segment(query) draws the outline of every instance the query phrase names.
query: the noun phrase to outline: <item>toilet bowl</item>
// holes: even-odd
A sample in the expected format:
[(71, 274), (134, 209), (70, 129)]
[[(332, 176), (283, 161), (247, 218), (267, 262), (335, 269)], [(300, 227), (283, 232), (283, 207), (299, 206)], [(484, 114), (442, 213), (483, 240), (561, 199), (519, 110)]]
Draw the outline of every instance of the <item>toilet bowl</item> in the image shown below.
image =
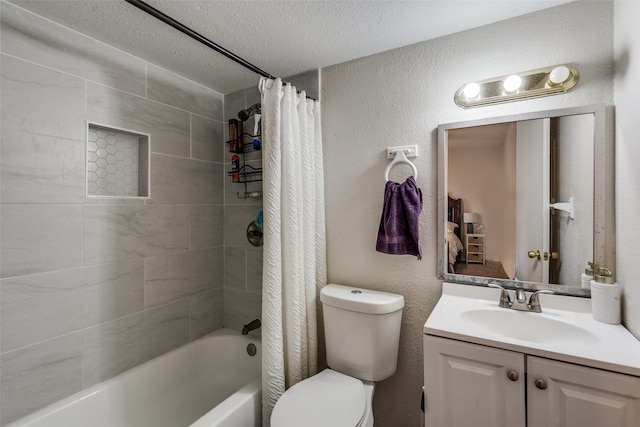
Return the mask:
[(374, 392), (374, 384), (328, 369), (321, 372), (296, 384), (288, 390), (278, 401), (271, 416), (271, 427), (373, 427), (372, 401)]
[(372, 401), (376, 382), (389, 378), (396, 370), (401, 318), (404, 299), (401, 295), (330, 284), (321, 289), (320, 298), (323, 307), (327, 361), (330, 368), (323, 371), (294, 385), (284, 393), (276, 403), (271, 416), (271, 427), (373, 427)]

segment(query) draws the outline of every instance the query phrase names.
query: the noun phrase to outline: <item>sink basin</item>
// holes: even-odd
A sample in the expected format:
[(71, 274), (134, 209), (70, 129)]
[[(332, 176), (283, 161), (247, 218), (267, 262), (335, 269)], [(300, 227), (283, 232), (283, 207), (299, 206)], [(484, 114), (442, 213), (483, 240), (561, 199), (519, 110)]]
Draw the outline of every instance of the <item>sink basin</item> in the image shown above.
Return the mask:
[(565, 341), (583, 345), (595, 344), (599, 341), (596, 336), (587, 330), (575, 325), (564, 322), (542, 313), (531, 313), (501, 308), (487, 308), (483, 309), (471, 309), (463, 311), (459, 314), (461, 319), (487, 332), (509, 338), (536, 343), (545, 343)]

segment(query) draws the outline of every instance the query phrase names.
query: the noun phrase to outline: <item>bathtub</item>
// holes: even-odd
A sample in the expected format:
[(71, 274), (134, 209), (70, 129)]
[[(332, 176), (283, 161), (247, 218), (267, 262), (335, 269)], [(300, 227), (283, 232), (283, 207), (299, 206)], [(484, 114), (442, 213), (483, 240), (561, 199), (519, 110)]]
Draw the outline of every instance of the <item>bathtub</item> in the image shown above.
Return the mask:
[[(75, 394), (12, 423), (6, 427), (191, 427), (259, 427), (261, 423), (261, 347), (259, 339), (242, 335), (237, 331), (222, 329), (215, 332)], [(251, 342), (256, 346), (257, 353), (250, 357), (246, 348)]]

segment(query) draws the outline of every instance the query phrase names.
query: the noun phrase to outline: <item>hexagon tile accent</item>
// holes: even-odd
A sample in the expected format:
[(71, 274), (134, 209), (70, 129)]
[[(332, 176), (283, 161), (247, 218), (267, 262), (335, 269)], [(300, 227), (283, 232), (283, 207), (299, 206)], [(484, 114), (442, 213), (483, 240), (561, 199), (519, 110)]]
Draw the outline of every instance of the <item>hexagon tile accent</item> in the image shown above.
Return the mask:
[(90, 196), (118, 196), (135, 197), (139, 196), (138, 180), (139, 150), (139, 137), (118, 131), (90, 126), (88, 131), (87, 150), (87, 191)]

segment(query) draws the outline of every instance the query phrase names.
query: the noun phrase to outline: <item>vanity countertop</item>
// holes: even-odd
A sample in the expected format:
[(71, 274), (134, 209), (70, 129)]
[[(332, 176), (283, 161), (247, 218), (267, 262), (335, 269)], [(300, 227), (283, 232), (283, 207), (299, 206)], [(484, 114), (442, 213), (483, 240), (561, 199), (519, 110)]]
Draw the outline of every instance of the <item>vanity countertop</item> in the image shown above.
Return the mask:
[[(612, 325), (599, 322), (592, 319), (590, 299), (546, 294), (539, 295), (543, 313), (529, 313), (498, 307), (500, 293), (499, 289), (444, 282), (443, 293), (424, 326), (424, 333), (528, 354), (632, 375), (640, 377), (640, 343), (623, 325)], [(517, 319), (517, 325), (501, 325), (502, 329), (510, 329), (508, 334), (497, 333), (473, 320), (468, 314), (475, 314), (479, 312), (504, 316), (506, 323)], [(565, 336), (556, 336), (554, 329), (561, 329), (568, 331)], [(549, 325), (549, 331), (541, 331), (540, 325)], [(572, 338), (571, 331), (575, 331), (576, 340)], [(529, 321), (538, 326), (528, 326)], [(537, 320), (526, 316), (538, 316)], [(521, 331), (522, 339), (517, 338)], [(577, 336), (585, 338), (581, 340)]]

